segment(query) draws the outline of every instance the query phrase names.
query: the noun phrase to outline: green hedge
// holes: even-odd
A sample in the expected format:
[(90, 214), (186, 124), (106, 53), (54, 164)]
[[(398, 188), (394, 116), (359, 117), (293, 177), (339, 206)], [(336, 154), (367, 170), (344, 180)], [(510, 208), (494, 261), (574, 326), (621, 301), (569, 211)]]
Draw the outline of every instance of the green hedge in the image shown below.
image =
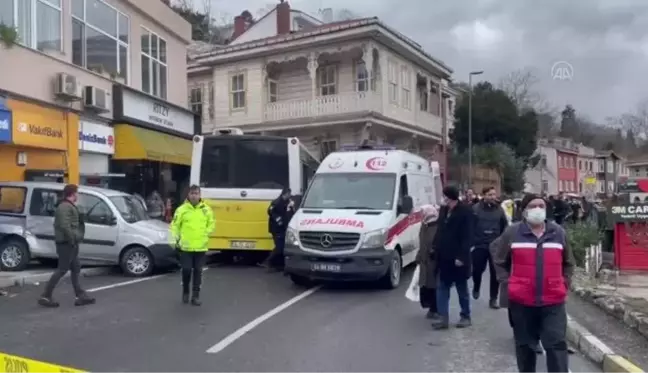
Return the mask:
[(574, 254), (576, 263), (579, 267), (583, 267), (585, 262), (586, 250), (590, 246), (599, 244), (602, 239), (602, 233), (598, 228), (597, 224), (590, 222), (580, 222), (575, 224), (571, 223), (566, 225), (565, 227), (567, 234), (568, 243)]

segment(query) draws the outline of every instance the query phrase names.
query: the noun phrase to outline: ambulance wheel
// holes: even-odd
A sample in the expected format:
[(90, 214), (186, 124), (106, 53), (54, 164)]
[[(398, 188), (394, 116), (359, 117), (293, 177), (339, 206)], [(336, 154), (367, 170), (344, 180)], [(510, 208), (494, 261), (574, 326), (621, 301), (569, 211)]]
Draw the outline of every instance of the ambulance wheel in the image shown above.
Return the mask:
[(401, 281), (402, 269), (402, 258), (400, 253), (398, 250), (394, 250), (391, 258), (387, 272), (384, 277), (379, 280), (381, 288), (388, 289), (388, 290), (395, 289), (399, 287)]
[(312, 285), (312, 281), (308, 278), (306, 277), (293, 274), (290, 274), (290, 278), (293, 283), (297, 286), (302, 287), (311, 287)]

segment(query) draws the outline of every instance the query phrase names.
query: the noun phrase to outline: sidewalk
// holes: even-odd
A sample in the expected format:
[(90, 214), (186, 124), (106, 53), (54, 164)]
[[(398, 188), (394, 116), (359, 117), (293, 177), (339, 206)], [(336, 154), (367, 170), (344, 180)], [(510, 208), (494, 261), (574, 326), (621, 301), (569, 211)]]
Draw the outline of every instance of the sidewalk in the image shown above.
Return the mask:
[[(648, 274), (630, 273), (619, 273), (612, 271), (602, 271), (597, 278), (579, 276), (574, 282), (572, 290), (578, 296), (567, 304), (572, 316), (577, 316), (579, 322), (596, 334), (605, 341), (615, 347), (615, 351), (634, 361), (644, 365), (648, 362), (648, 356), (645, 349), (648, 344)], [(633, 369), (639, 369), (635, 365)]]
[[(1, 289), (14, 286), (35, 285), (43, 281), (47, 281), (53, 272), (53, 269), (35, 269), (33, 270), (27, 270), (19, 272), (6, 272), (0, 271), (0, 296), (6, 295), (6, 292)], [(114, 269), (111, 267), (88, 267), (82, 268), (81, 272), (82, 276), (92, 276), (110, 273)], [(69, 277), (69, 272), (68, 272), (65, 277)]]

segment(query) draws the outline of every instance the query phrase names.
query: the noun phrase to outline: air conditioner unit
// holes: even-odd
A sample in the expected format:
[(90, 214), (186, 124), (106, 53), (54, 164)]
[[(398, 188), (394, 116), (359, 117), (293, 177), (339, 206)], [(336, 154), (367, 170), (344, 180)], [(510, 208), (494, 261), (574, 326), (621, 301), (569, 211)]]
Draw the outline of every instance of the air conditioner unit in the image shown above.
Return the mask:
[(55, 78), (54, 87), (54, 93), (56, 97), (66, 100), (75, 101), (82, 99), (82, 87), (75, 76), (65, 73), (58, 73)]
[(85, 86), (84, 91), (84, 98), (83, 102), (85, 108), (104, 112), (109, 110), (109, 95), (107, 91), (103, 89), (97, 87), (91, 86)]

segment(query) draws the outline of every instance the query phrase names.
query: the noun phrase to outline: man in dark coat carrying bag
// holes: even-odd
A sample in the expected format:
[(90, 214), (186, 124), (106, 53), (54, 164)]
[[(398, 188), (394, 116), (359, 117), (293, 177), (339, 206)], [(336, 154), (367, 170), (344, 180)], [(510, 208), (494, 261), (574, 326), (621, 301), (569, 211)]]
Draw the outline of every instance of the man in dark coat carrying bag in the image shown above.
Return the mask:
[(437, 231), (433, 242), (438, 266), (437, 301), (439, 320), (433, 323), (433, 327), (438, 330), (449, 329), (449, 310), (450, 290), (455, 285), (461, 310), (460, 315), (460, 320), (456, 327), (462, 328), (469, 327), (471, 323), (470, 296), (468, 286), (468, 280), (471, 274), (470, 251), (472, 242), (474, 219), (472, 210), (470, 206), (459, 201), (459, 190), (452, 186), (448, 186), (443, 189), (445, 204), (441, 209), (439, 215)]

